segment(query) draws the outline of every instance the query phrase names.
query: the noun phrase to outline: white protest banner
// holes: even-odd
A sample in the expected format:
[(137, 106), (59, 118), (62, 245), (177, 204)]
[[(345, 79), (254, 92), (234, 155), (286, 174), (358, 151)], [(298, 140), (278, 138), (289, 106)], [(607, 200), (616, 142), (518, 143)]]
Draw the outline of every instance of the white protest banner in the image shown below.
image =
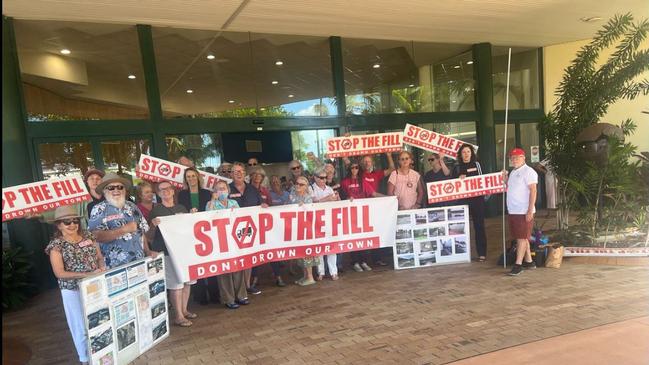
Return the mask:
[(300, 205), (288, 205), (265, 208), (257, 207), (240, 208), (161, 217), (160, 229), (171, 257), (171, 261), (182, 282), (238, 271), (266, 263), (310, 256), (317, 256), (392, 246), (395, 238), (396, 216), (398, 205), (395, 197), (374, 198)]
[(502, 173), (495, 173), (468, 177), (461, 179), (455, 179), (432, 182), (427, 184), (428, 200), (429, 203), (435, 203), (492, 194), (505, 192), (505, 188)]
[(354, 156), (381, 153), (402, 151), (402, 132), (392, 132), (390, 133), (384, 133), (365, 135), (357, 135), (345, 137), (336, 137), (327, 140), (327, 149), (326, 156), (330, 158)]
[(645, 257), (649, 256), (649, 247), (614, 248), (596, 247), (564, 247), (564, 256), (585, 256), (618, 257)]
[(62, 178), (42, 181), (5, 188), (2, 189), (2, 222), (17, 218), (22, 218), (27, 213), (40, 213), (46, 211), (55, 209), (60, 206), (69, 205), (92, 199), (80, 175)]
[[(158, 158), (141, 153), (136, 172), (136, 176), (140, 178), (154, 182), (166, 181), (178, 188), (183, 188), (183, 180), (184, 172), (187, 167), (183, 165)], [(231, 179), (199, 170), (202, 180), (202, 188), (212, 190), (215, 183), (220, 180), (226, 181), (229, 185), (232, 181)]]
[[(457, 153), (463, 144), (468, 143), (461, 140), (432, 131), (410, 124), (406, 124), (403, 134), (403, 142), (428, 151), (436, 153), (444, 153), (448, 158), (456, 159)], [(478, 146), (472, 145), (477, 151)]]

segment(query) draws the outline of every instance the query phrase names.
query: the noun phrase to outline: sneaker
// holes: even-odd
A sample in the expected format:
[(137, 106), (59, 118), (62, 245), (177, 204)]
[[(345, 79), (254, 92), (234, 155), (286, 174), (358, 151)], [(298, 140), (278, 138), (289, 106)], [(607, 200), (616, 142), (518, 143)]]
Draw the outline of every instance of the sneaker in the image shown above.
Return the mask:
[(537, 267), (534, 261), (530, 261), (532, 262), (523, 262), (522, 264), (522, 268), (526, 270), (532, 269), (536, 269)]
[(510, 273), (507, 274), (510, 276), (518, 276), (523, 270), (522, 265), (514, 264)]
[(285, 287), (286, 285), (286, 284), (281, 278), (276, 281), (276, 285), (279, 287)]
[(225, 306), (226, 308), (231, 309), (235, 309), (239, 308), (239, 304), (235, 303), (226, 303)]
[(248, 298), (242, 298), (244, 299), (239, 299), (235, 300), (235, 303), (239, 305), (246, 305), (250, 304), (250, 302)]
[(362, 269), (361, 266), (357, 263), (356, 262), (353, 266), (354, 271), (358, 272), (362, 272), (363, 271), (363, 267)]
[(263, 292), (259, 289), (253, 286), (250, 286), (252, 287), (247, 288), (247, 292), (254, 295), (258, 295), (262, 293)]
[(364, 262), (360, 265), (364, 271), (372, 271), (372, 268), (366, 263)]

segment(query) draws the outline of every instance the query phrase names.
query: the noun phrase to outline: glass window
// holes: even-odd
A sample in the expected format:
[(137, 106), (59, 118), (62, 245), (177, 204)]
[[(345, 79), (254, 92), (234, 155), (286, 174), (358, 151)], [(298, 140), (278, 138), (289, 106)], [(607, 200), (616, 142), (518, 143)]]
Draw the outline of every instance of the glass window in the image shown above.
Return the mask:
[(321, 129), (317, 130), (291, 131), (291, 139), (293, 151), (293, 158), (302, 162), (307, 170), (313, 172), (315, 168), (315, 163), (306, 156), (309, 152), (313, 153), (315, 157), (323, 161), (325, 160), (326, 146), (326, 141), (331, 138), (335, 137), (336, 133), (334, 129)]
[[(475, 122), (448, 122), (446, 123), (425, 123), (419, 124), (420, 127), (464, 141), (472, 144), (477, 145), (476, 125)], [(420, 152), (418, 161), (416, 166), (419, 172), (424, 173), (430, 169), (430, 165), (428, 159), (431, 153), (425, 150), (417, 149)], [(444, 160), (448, 167), (452, 169), (455, 163), (455, 160), (447, 157)]]
[(253, 63), (255, 88), (260, 116), (282, 115), (301, 116), (321, 116), (336, 115), (337, 111), (333, 96), (333, 85), (332, 81), (329, 39), (325, 37), (316, 37), (289, 35), (253, 34), (251, 36), (251, 48)]
[[(537, 127), (538, 123), (519, 123), (520, 131), (520, 147), (524, 149), (526, 153), (527, 159), (527, 163), (530, 164), (531, 162), (531, 147), (535, 146), (539, 147), (539, 133)], [(537, 154), (540, 151), (536, 150)]]
[(96, 24), (71, 22), (15, 20), (15, 28), (17, 49), (21, 73), (25, 103), (29, 121), (38, 122), (57, 120), (143, 119), (148, 118), (148, 109), (137, 32), (134, 25)]
[[(505, 131), (504, 124), (495, 124), (496, 150), (496, 171), (501, 171), (503, 168), (504, 148), (504, 133)], [(507, 128), (507, 149), (508, 151), (516, 147), (515, 124), (511, 123), (508, 123)], [(509, 160), (507, 158), (507, 168), (511, 167)]]
[(113, 141), (101, 141), (101, 149), (105, 173), (113, 172), (125, 177), (132, 181), (135, 176), (135, 167), (139, 159), (141, 154), (150, 154), (149, 148), (150, 144), (149, 140), (117, 140)]
[[(510, 80), (509, 103), (509, 109), (535, 109), (540, 108), (539, 96), (540, 92), (538, 54), (538, 49), (516, 49), (512, 48)], [(507, 77), (508, 47), (496, 47), (493, 47), (492, 69), (493, 71), (493, 90), (494, 109), (499, 110), (505, 110), (506, 97), (505, 93)]]
[(176, 161), (183, 155), (191, 159), (200, 170), (210, 166), (216, 170), (221, 164), (223, 159), (223, 154), (221, 134), (196, 134), (194, 135), (168, 135), (166, 138), (167, 152), (169, 160)]
[(94, 161), (91, 144), (84, 142), (64, 142), (60, 143), (42, 143), (38, 145), (38, 150), (42, 173), (44, 180), (74, 175), (82, 175), (89, 169), (94, 166)]
[(398, 41), (351, 39), (345, 38), (343, 44), (347, 114), (405, 113), (466, 110), (475, 110), (472, 56), (468, 45), (457, 45)]

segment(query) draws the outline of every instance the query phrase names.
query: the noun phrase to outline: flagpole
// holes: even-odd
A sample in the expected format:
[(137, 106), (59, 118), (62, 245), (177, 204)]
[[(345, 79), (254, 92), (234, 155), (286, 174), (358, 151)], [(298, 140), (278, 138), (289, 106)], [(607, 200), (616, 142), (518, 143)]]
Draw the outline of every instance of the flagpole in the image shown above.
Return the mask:
[[(503, 170), (506, 170), (507, 166), (507, 143), (509, 100), (510, 73), (511, 59), (511, 48), (509, 48), (508, 53), (507, 73), (507, 77), (505, 93), (506, 97), (505, 104), (504, 133), (503, 162)], [(506, 212), (505, 208), (506, 194), (506, 190), (502, 196), (502, 234), (503, 256), (503, 267), (506, 268), (507, 264), (506, 239), (506, 235), (505, 218)]]

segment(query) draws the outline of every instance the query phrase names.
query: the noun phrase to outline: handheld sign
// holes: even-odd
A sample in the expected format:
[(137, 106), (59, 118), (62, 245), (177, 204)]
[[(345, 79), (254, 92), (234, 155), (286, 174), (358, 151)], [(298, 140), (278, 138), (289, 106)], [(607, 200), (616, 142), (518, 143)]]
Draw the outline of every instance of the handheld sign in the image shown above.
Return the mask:
[(15, 186), (2, 189), (2, 221), (4, 222), (12, 219), (24, 217), (26, 213), (40, 213), (46, 211), (55, 209), (61, 206), (74, 204), (92, 199), (88, 192), (81, 176), (73, 176), (63, 178), (43, 181)]
[[(468, 143), (461, 140), (432, 131), (410, 124), (406, 124), (403, 134), (403, 142), (410, 145), (435, 153), (442, 153), (450, 158), (455, 159), (460, 148), (463, 144)], [(479, 146), (471, 145), (477, 150)]]
[(479, 196), (500, 193), (506, 191), (502, 174), (501, 172), (496, 173), (467, 177), (463, 179), (454, 179), (428, 183), (427, 185), (428, 203), (435, 203)]
[(402, 132), (392, 132), (390, 133), (384, 133), (365, 135), (359, 135), (344, 137), (335, 137), (327, 140), (327, 149), (326, 156), (329, 158), (355, 156), (380, 153), (393, 152), (399, 152), (402, 148)]
[[(141, 154), (136, 173), (137, 177), (153, 182), (167, 181), (177, 188), (183, 188), (183, 179), (184, 173), (187, 167), (183, 165), (154, 157), (145, 154)], [(211, 191), (216, 181), (220, 180), (225, 181), (229, 184), (232, 180), (224, 177), (199, 170), (202, 180), (202, 187)]]

